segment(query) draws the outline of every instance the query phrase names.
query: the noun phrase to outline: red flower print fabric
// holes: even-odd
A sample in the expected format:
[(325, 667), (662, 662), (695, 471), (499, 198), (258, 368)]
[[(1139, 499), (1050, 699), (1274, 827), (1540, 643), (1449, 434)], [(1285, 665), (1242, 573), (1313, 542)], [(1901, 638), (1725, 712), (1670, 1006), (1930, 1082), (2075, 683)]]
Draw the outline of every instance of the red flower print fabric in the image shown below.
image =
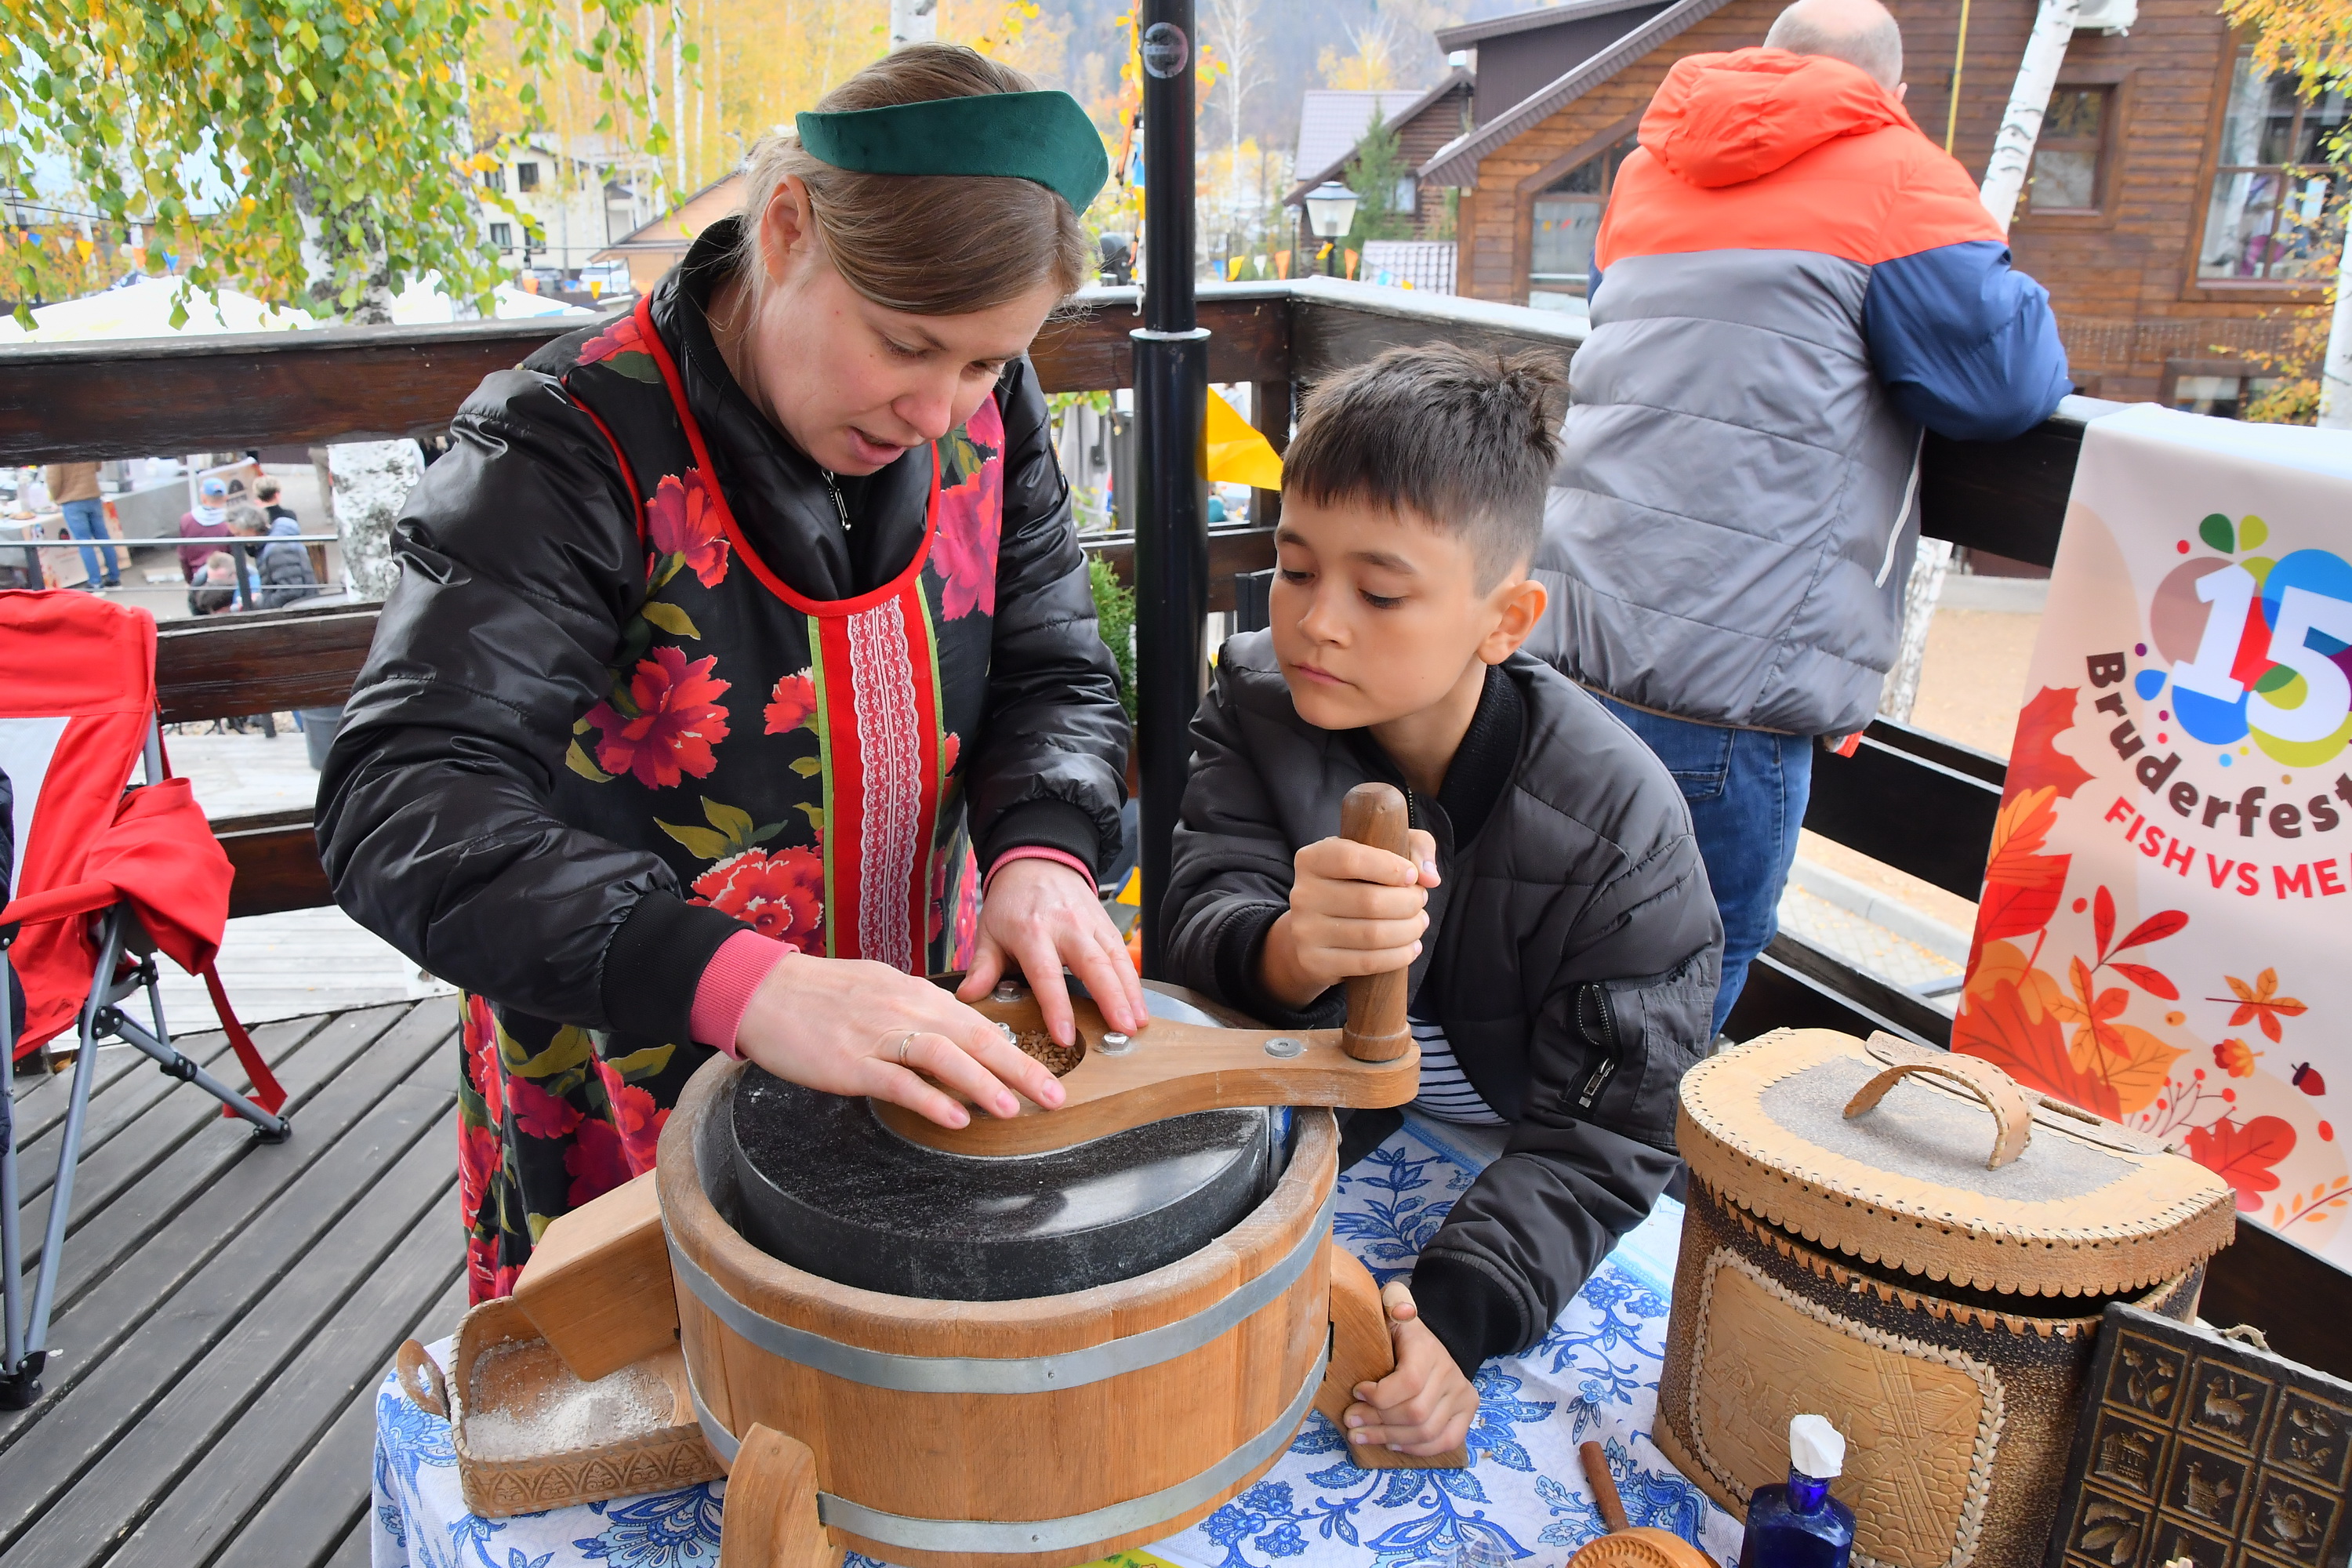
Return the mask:
[(764, 732), (772, 735), (788, 733), (810, 723), (816, 711), (816, 699), (811, 668), (804, 668), (798, 673), (782, 677), (777, 681), (764, 712)]
[(624, 715), (610, 699), (589, 710), (586, 721), (603, 731), (595, 751), (598, 763), (609, 774), (629, 773), (647, 788), (675, 787), (685, 774), (707, 778), (717, 765), (712, 748), (728, 738), (728, 712), (717, 700), (732, 684), (714, 678), (715, 656), (689, 662), (681, 648), (657, 646), (637, 666), (627, 694), (636, 712)]
[(678, 558), (685, 568), (692, 570), (704, 588), (718, 588), (728, 574), (730, 546), (719, 518), (716, 497), (701, 471), (689, 468), (684, 476), (664, 476), (645, 509), (648, 541), (659, 557)]
[(661, 373), (645, 342), (642, 327), (633, 315), (624, 315), (583, 344), (574, 362), (574, 367), (603, 363), (614, 371), (640, 383), (659, 384)]
[(787, 942), (805, 951), (821, 951), (824, 869), (821, 851), (796, 847), (772, 852), (752, 848), (719, 863), (693, 882), (695, 900), (727, 913), (772, 939)]
[(951, 443), (968, 452), (972, 469), (950, 486), (943, 473), (930, 563), (942, 579), (941, 616), (950, 622), (974, 613), (993, 616), (1003, 491), (1002, 452), (1004, 440), (1002, 420), (992, 399), (985, 399), (964, 429), (969, 440)]

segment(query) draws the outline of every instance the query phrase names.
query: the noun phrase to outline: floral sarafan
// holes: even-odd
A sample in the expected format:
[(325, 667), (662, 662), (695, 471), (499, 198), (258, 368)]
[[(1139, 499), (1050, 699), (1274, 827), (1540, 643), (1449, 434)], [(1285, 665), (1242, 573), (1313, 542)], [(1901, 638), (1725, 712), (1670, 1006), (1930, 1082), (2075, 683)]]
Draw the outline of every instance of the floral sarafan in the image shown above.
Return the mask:
[(821, 951), (824, 872), (821, 852), (795, 847), (772, 852), (753, 848), (719, 863), (693, 882), (695, 900), (741, 921), (762, 935), (796, 945), (804, 951)]
[(785, 734), (810, 724), (815, 714), (817, 706), (812, 669), (804, 668), (796, 674), (781, 677), (773, 688), (763, 713), (765, 734)]
[(717, 765), (712, 748), (729, 735), (728, 714), (718, 700), (731, 684), (714, 676), (715, 656), (688, 662), (681, 649), (667, 646), (655, 647), (637, 666), (626, 695), (635, 713), (623, 713), (611, 698), (590, 709), (585, 721), (602, 731), (596, 749), (598, 765), (612, 774), (628, 773), (647, 788), (675, 787), (685, 774), (708, 778)]
[(660, 558), (678, 557), (706, 588), (718, 588), (727, 576), (730, 547), (720, 519), (717, 494), (700, 470), (690, 468), (682, 476), (664, 475), (645, 510), (648, 542)]
[(942, 581), (941, 615), (945, 620), (957, 620), (977, 610), (987, 616), (994, 615), (997, 565), (1001, 538), (1003, 471), (1001, 455), (1004, 441), (1003, 423), (993, 399), (986, 399), (962, 430), (941, 446), (954, 456), (964, 475), (950, 486), (943, 473), (938, 505), (938, 524), (929, 563)]

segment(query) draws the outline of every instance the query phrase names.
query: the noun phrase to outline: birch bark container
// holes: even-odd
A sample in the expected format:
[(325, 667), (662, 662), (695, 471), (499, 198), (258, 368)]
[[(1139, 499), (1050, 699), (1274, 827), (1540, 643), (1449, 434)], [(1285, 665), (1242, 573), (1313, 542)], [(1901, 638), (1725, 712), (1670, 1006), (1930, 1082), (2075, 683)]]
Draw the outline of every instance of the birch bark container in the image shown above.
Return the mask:
[(1692, 1171), (1654, 1438), (1683, 1472), (1738, 1518), (1757, 1486), (1785, 1479), (1789, 1418), (1804, 1411), (1825, 1415), (1849, 1439), (1846, 1471), (1834, 1491), (1855, 1510), (1860, 1568), (2021, 1568), (2041, 1563), (2056, 1510), (2081, 1389), (2105, 1303), (2119, 1300), (2179, 1321), (2193, 1317), (2206, 1259), (2234, 1236), (2234, 1195), (2217, 1176), (2147, 1138), (2066, 1104), (2030, 1095), (1992, 1064), (1876, 1036), (1868, 1044), (1828, 1030), (1772, 1033), (1699, 1064), (1683, 1080), (1677, 1139)]

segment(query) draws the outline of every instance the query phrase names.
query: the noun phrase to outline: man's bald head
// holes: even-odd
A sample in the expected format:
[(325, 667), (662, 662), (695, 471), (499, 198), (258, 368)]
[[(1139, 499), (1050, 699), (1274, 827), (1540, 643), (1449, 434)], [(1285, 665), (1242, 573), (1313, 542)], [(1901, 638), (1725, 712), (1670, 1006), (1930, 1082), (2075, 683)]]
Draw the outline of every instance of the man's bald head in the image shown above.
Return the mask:
[(1802, 55), (1825, 56), (1853, 64), (1893, 91), (1901, 80), (1903, 66), (1902, 41), (1898, 23), (1879, 0), (1796, 0), (1778, 16), (1765, 40), (1764, 46)]

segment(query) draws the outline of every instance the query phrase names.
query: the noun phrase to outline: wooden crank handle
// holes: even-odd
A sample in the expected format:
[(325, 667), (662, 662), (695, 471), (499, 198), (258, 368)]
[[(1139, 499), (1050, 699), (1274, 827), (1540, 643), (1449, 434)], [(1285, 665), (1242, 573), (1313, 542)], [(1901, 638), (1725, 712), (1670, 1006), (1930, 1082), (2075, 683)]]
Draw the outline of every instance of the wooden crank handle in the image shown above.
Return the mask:
[[(1381, 1381), (1395, 1369), (1395, 1353), (1388, 1311), (1381, 1289), (1364, 1264), (1334, 1241), (1325, 1242), (1330, 1281), (1328, 1304), (1332, 1335), (1332, 1351), (1326, 1375), (1315, 1401), (1316, 1408), (1345, 1434), (1344, 1413), (1355, 1401), (1354, 1390), (1360, 1383)], [(1406, 1455), (1383, 1447), (1349, 1447), (1349, 1459), (1360, 1468), (1465, 1468), (1470, 1462), (1464, 1447), (1428, 1457)]]
[(720, 1568), (832, 1568), (842, 1561), (842, 1549), (833, 1545), (818, 1513), (816, 1468), (812, 1449), (796, 1440), (755, 1422), (746, 1432), (730, 1469), (721, 1518)]
[(1596, 1441), (1587, 1440), (1580, 1446), (1579, 1455), (1587, 1480), (1594, 1494), (1597, 1509), (1607, 1530), (1612, 1533), (1625, 1531), (1631, 1527), (1601, 1445)]
[(446, 1420), (450, 1415), (446, 1379), (440, 1368), (418, 1341), (410, 1338), (399, 1347), (395, 1366), (397, 1382), (410, 1401), (427, 1413)]
[(1907, 1061), (1885, 1068), (1864, 1084), (1844, 1108), (1844, 1118), (1856, 1118), (1875, 1107), (1897, 1080), (1914, 1074), (1930, 1075), (1953, 1083), (1981, 1101), (1993, 1113), (1997, 1138), (1986, 1168), (1998, 1169), (2016, 1160), (2027, 1146), (2031, 1127), (2031, 1108), (2014, 1080), (1998, 1066), (1987, 1060), (1964, 1055), (1937, 1053), (1937, 1059)]
[[(1400, 969), (1387, 973), (1352, 977), (1345, 983), (1347, 1015), (1341, 1039), (1342, 1049), (1352, 1058), (1370, 1062), (1391, 1061), (1402, 1055), (1412, 1042), (1405, 1015), (1409, 970)], [(1351, 789), (1342, 802), (1341, 834), (1343, 837), (1406, 857), (1410, 815), (1403, 794), (1388, 784), (1369, 781)]]

